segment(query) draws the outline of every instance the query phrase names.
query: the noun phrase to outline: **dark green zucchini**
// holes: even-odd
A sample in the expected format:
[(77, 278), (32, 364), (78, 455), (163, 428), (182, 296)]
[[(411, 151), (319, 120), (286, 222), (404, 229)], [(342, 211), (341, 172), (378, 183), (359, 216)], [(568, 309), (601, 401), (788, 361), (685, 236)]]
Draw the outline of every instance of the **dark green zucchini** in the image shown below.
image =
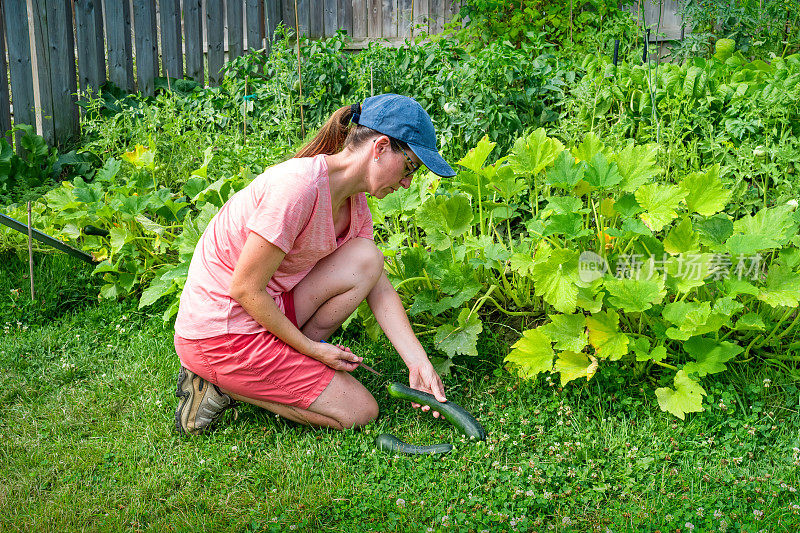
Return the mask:
[(379, 435), (375, 440), (376, 448), (380, 450), (395, 453), (399, 453), (411, 455), (430, 454), (446, 454), (453, 450), (452, 444), (446, 443), (431, 445), (421, 446), (409, 444), (402, 441), (393, 435), (384, 433)]
[(417, 403), (428, 406), (433, 410), (438, 412), (462, 433), (468, 437), (480, 440), (486, 440), (486, 431), (477, 420), (459, 405), (454, 402), (450, 401), (443, 403), (436, 400), (434, 396), (428, 393), (413, 389), (402, 384), (396, 382), (389, 384), (388, 389), (389, 395), (392, 397)]

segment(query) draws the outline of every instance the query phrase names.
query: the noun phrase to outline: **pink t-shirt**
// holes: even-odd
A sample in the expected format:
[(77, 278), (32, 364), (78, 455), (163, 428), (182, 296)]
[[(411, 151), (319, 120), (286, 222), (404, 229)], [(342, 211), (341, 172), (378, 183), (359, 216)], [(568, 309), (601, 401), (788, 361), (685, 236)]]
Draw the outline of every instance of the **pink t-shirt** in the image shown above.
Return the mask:
[(364, 193), (351, 196), (349, 227), (340, 239), (335, 236), (327, 167), (324, 154), (310, 158), (295, 158), (269, 168), (245, 188), (234, 195), (213, 218), (201, 237), (194, 252), (181, 298), (175, 326), (176, 334), (187, 339), (200, 339), (231, 333), (258, 333), (265, 330), (230, 295), (230, 286), (234, 269), (250, 230), (286, 252), (286, 256), (268, 283), (266, 290), (284, 311), (281, 294), (292, 290), (320, 260), (349, 240), (358, 237), (373, 238), (371, 214)]

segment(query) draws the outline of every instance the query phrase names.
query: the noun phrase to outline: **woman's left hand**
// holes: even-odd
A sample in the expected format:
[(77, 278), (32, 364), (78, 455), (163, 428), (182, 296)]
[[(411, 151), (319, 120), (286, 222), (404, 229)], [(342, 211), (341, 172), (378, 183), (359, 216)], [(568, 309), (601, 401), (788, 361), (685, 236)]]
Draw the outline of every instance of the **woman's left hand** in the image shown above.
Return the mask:
[[(427, 361), (423, 363), (409, 367), (409, 384), (411, 388), (432, 394), (439, 402), (447, 402), (444, 392), (444, 388), (440, 377), (434, 369), (431, 363)], [(422, 406), (422, 410), (426, 412), (430, 410), (430, 406)], [(435, 411), (432, 414), (437, 418), (441, 415)], [(413, 407), (418, 408), (421, 404), (412, 403)]]

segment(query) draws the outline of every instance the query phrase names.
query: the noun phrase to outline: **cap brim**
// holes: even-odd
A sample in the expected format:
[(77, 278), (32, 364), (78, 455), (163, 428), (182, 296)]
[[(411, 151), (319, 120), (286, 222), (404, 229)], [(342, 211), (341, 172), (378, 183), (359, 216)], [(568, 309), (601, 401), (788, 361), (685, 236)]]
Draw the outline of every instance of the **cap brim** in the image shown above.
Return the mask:
[(457, 174), (442, 157), (437, 151), (416, 144), (408, 143), (409, 146), (426, 167), (432, 172), (443, 177), (451, 177)]

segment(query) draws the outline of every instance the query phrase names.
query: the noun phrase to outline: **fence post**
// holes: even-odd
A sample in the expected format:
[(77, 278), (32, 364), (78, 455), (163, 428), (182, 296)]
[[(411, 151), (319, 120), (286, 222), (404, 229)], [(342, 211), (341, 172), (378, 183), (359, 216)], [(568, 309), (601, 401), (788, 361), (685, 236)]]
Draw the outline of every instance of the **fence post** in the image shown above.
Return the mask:
[(227, 3), (227, 25), (228, 47), (228, 62), (242, 55), (243, 51), (243, 42), (244, 38), (243, 25), (243, 10), (242, 1), (229, 1)]
[(54, 132), (53, 115), (53, 103), (51, 91), (52, 85), (50, 77), (50, 62), (49, 29), (50, 21), (47, 12), (46, 0), (31, 0), (31, 4), (34, 36), (33, 41), (34, 45), (32, 58), (36, 59), (36, 75), (34, 81), (39, 97), (42, 131), (42, 136), (49, 145), (53, 145), (56, 141)]
[[(13, 1), (4, 3), (4, 20), (6, 28), (14, 28), (14, 31), (8, 32), (6, 36), (8, 49), (11, 79), (11, 94), (13, 102), (13, 116), (15, 124), (26, 124), (35, 126), (34, 99), (31, 54), (28, 26), (28, 16), (26, 2)], [(18, 154), (23, 152), (20, 142), (22, 133), (17, 132), (15, 136), (15, 144)]]
[(258, 0), (247, 0), (246, 7), (247, 35), (247, 50), (250, 52), (263, 48), (262, 23), (263, 17), (261, 14), (261, 2)]
[(108, 74), (110, 81), (120, 88), (131, 92), (135, 90), (135, 81), (133, 77), (132, 60), (133, 56), (131, 38), (131, 18), (130, 5), (127, 0), (105, 0), (105, 8), (104, 12), (106, 25), (108, 64)]
[(106, 79), (105, 62), (105, 48), (103, 42), (102, 0), (75, 0), (76, 34), (78, 57), (78, 68), (80, 80), (80, 90), (85, 93), (91, 88), (96, 92)]
[(50, 76), (53, 120), (55, 136), (57, 143), (64, 144), (79, 134), (79, 122), (77, 102), (77, 80), (75, 62), (75, 42), (73, 30), (73, 14), (71, 0), (45, 0), (47, 8), (47, 18), (50, 22), (48, 29), (48, 35), (50, 54)]
[(8, 82), (8, 65), (6, 60), (5, 29), (4, 18), (2, 13), (3, 7), (0, 2), (0, 137), (6, 136), (6, 140), (10, 143), (12, 142), (11, 136), (5, 134), (11, 129), (10, 98)]
[(150, 97), (154, 92), (154, 80), (158, 73), (158, 64), (157, 60), (158, 54), (154, 4), (150, 1), (133, 1), (133, 12), (135, 43), (137, 84), (139, 92)]
[(224, 62), (224, 20), (222, 0), (206, 0), (206, 23), (208, 50), (208, 74), (210, 86), (218, 86), (221, 79), (220, 71)]
[(354, 4), (353, 0), (338, 0), (338, 5), (337, 9), (338, 17), (337, 25), (338, 29), (344, 30), (352, 40), (354, 37)]
[(181, 79), (183, 78), (183, 56), (181, 30), (180, 4), (179, 0), (160, 0), (161, 44), (162, 70), (165, 76)]
[(205, 85), (204, 68), (203, 34), (202, 35), (203, 14), (201, 0), (184, 0), (183, 8), (185, 39), (185, 61), (186, 75), (202, 85)]

